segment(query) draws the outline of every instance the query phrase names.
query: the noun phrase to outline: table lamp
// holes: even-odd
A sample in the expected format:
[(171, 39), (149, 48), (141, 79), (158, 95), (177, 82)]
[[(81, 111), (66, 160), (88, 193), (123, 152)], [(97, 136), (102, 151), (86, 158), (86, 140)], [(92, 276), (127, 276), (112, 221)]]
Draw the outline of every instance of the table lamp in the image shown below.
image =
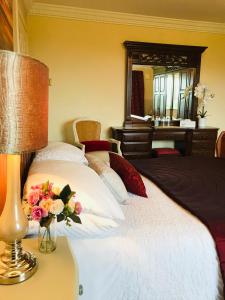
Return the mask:
[(37, 259), (30, 253), (22, 250), (21, 239), (26, 235), (28, 228), (28, 222), (22, 208), (21, 197), (20, 170), (20, 157), (21, 153), (34, 151), (47, 145), (48, 137), (48, 68), (42, 63), (30, 57), (21, 55), (14, 52), (0, 50), (0, 155), (4, 154), (7, 155), (7, 188), (5, 205), (0, 220), (0, 240), (5, 242), (5, 249), (0, 258), (0, 284), (12, 284), (24, 281), (32, 275), (37, 269)]

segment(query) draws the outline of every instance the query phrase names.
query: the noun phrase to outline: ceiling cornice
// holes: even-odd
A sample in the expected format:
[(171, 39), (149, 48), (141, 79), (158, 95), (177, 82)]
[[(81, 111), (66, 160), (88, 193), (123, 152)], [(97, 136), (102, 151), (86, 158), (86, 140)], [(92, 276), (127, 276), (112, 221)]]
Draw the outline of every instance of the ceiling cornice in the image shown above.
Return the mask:
[(153, 27), (167, 29), (185, 30), (199, 32), (205, 32), (214, 33), (225, 34), (225, 23), (219, 23), (211, 22), (188, 20), (178, 19), (158, 17), (135, 14), (122, 13), (118, 12), (113, 12), (101, 10), (81, 8), (68, 6), (57, 5), (41, 3), (34, 3), (29, 13), (31, 15), (36, 15), (69, 19), (98, 22), (118, 24), (130, 25), (146, 27)]

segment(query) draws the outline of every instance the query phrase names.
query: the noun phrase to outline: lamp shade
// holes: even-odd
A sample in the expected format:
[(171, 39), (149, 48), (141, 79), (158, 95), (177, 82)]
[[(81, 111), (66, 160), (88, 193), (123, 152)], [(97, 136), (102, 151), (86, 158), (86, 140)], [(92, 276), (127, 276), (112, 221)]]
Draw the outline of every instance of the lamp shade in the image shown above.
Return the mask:
[(47, 145), (48, 137), (48, 68), (42, 63), (37, 60), (30, 57), (21, 55), (14, 52), (0, 50), (0, 153), (14, 154), (29, 151), (33, 151), (41, 148)]

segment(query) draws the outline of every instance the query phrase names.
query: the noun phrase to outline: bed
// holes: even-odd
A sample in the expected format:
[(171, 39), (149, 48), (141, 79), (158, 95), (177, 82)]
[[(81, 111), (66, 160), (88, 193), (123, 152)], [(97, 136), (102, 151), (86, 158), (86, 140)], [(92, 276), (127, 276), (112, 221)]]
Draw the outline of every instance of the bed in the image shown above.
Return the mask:
[[(58, 235), (64, 235), (68, 237), (71, 250), (79, 265), (80, 281), (84, 290), (81, 300), (152, 300), (191, 300), (216, 300), (223, 299), (223, 284), (215, 244), (206, 226), (190, 213), (177, 204), (161, 190), (149, 179), (142, 177), (146, 188), (147, 198), (130, 194), (125, 204), (119, 204), (126, 219), (116, 220), (119, 226), (111, 226), (100, 228), (99, 223), (91, 224), (96, 227), (91, 233), (88, 227), (91, 223), (83, 223), (83, 227), (87, 226), (87, 230), (81, 230), (75, 223), (70, 229), (62, 222), (57, 224)], [(41, 177), (50, 168), (55, 174), (56, 159), (51, 167), (41, 174), (39, 167), (35, 171), (31, 171), (30, 176), (37, 180), (37, 171)], [(62, 170), (62, 163), (72, 170), (72, 163), (61, 162), (58, 170)], [(32, 222), (30, 231), (34, 233), (37, 227)], [(64, 176), (68, 182), (66, 177), (68, 173), (68, 168)]]

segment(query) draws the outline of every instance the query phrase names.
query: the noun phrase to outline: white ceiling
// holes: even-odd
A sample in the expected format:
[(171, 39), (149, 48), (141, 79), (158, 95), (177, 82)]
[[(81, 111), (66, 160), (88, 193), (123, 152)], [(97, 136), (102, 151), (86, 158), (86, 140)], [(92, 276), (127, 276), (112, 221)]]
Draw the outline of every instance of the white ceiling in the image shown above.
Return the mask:
[(183, 19), (190, 20), (209, 21), (214, 22), (225, 23), (225, 0), (33, 0), (33, 2), (45, 3), (50, 4), (72, 6), (76, 7), (94, 9), (110, 11), (127, 13), (140, 14), (150, 16), (154, 16), (170, 18)]

